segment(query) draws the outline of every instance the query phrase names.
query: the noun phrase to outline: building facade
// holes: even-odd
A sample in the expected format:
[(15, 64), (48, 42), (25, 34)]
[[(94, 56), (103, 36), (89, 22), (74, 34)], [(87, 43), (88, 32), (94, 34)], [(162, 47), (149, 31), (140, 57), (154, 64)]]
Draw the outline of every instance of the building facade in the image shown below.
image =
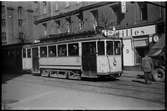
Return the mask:
[(33, 21), (34, 21), (34, 17), (33, 2), (12, 2), (5, 1), (1, 2), (1, 29), (2, 27), (1, 34), (1, 38), (2, 36), (1, 41), (2, 39), (1, 44), (3, 45), (7, 45), (23, 43), (32, 42), (34, 38), (33, 36), (34, 28), (33, 30), (34, 26)]
[(161, 48), (165, 46), (165, 38), (166, 32), (165, 34), (166, 25), (165, 2), (125, 2), (127, 3), (121, 2), (35, 2), (38, 15), (35, 21), (37, 32), (36, 30), (37, 35), (35, 36), (39, 36), (42, 38), (47, 38), (51, 35), (60, 35), (56, 37), (61, 37), (62, 34), (75, 34), (82, 33), (90, 31), (97, 31), (97, 29), (104, 29), (110, 31), (110, 35), (113, 37), (119, 37), (123, 39), (123, 62), (124, 66), (136, 66), (141, 64), (141, 59), (145, 54), (145, 52), (149, 53), (151, 51)]

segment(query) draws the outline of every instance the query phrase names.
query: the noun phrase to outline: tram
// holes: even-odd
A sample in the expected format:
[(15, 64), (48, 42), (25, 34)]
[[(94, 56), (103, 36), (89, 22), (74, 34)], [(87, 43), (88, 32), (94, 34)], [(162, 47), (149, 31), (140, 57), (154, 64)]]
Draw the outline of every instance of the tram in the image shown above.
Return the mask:
[(23, 46), (22, 52), (23, 58), (22, 56), (23, 66), (23, 70), (31, 70), (33, 74), (34, 73), (38, 73), (42, 76), (53, 77), (65, 78), (70, 79), (93, 78), (99, 78), (105, 76), (110, 76), (116, 78), (121, 76), (122, 72), (122, 55), (121, 40), (118, 38), (111, 38), (105, 37), (101, 35), (97, 35), (92, 37), (74, 39), (70, 40), (53, 41), (47, 42), (41, 42)]

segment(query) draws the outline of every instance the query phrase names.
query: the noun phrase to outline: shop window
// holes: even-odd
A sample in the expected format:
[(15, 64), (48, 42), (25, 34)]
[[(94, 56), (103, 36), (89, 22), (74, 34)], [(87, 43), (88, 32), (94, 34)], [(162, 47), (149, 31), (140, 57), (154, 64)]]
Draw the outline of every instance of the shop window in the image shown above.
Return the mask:
[(26, 48), (23, 48), (23, 58), (26, 58)]
[(79, 56), (79, 50), (78, 43), (73, 43), (75, 44), (68, 44), (68, 52), (69, 56)]
[(55, 57), (56, 55), (56, 46), (50, 46), (48, 47), (49, 53), (49, 57)]
[(63, 45), (58, 45), (58, 56), (67, 56), (67, 48), (65, 44)]
[(98, 41), (98, 55), (104, 55), (105, 53), (104, 45), (104, 41)]
[(40, 47), (40, 57), (47, 57), (47, 47)]
[(120, 41), (115, 41), (114, 44), (114, 51), (115, 55), (120, 55), (121, 54), (120, 49)]
[(31, 49), (27, 49), (27, 57), (30, 58), (31, 58)]
[(113, 55), (113, 41), (107, 41), (107, 55)]

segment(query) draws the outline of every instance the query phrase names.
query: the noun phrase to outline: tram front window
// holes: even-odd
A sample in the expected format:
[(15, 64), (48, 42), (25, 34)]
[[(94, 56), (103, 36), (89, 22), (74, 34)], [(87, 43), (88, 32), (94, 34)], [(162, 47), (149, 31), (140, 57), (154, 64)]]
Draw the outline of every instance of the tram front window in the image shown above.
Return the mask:
[(120, 41), (115, 41), (114, 44), (114, 51), (115, 55), (120, 55), (121, 51), (120, 53)]
[(113, 41), (107, 41), (107, 55), (113, 55)]
[(27, 57), (30, 58), (31, 58), (31, 49), (27, 49)]
[(104, 55), (105, 53), (104, 45), (104, 41), (98, 41), (98, 55)]
[(23, 58), (26, 58), (26, 50), (27, 49), (23, 48)]

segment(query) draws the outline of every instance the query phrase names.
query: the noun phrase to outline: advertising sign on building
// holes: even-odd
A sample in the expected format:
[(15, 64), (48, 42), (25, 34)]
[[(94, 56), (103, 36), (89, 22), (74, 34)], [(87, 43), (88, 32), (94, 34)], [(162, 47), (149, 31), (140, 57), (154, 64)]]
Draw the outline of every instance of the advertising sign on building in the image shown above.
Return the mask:
[(126, 13), (126, 3), (127, 2), (123, 1), (121, 3), (121, 11), (122, 13)]

